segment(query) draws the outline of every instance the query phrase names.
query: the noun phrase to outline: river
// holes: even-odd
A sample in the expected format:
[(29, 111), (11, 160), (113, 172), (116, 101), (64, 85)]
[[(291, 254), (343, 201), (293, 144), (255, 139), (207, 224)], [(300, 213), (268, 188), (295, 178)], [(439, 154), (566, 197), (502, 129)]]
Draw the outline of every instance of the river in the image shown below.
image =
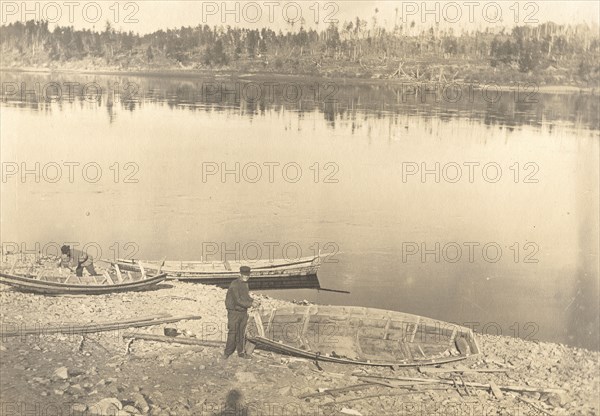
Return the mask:
[(599, 121), (597, 97), (587, 94), (541, 94), (526, 86), (516, 91), (472, 88), (415, 91), (414, 86), (401, 84), (219, 77), (2, 73), (1, 136), (2, 169), (1, 238), (3, 244), (48, 251), (65, 241), (96, 250), (94, 256), (212, 260), (308, 256), (320, 251), (333, 253), (318, 272), (322, 287), (351, 291), (347, 295), (306, 289), (269, 291), (272, 296), (330, 304), (349, 304), (403, 311), (473, 326), (474, 330), (598, 349)]

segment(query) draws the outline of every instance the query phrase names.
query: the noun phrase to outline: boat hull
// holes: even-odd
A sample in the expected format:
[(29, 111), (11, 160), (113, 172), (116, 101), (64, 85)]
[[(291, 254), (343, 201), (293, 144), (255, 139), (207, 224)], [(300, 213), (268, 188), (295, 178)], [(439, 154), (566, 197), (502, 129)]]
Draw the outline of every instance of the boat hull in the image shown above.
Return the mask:
[(48, 295), (79, 294), (92, 295), (96, 295), (131, 291), (146, 290), (164, 281), (167, 277), (165, 273), (143, 279), (130, 282), (104, 285), (96, 284), (74, 284), (43, 280), (39, 280), (31, 277), (22, 276), (0, 273), (0, 284), (5, 284), (16, 288), (17, 290)]
[(472, 331), (468, 328), (420, 316), (378, 309), (356, 307), (311, 305), (313, 306), (292, 306), (258, 311), (252, 314), (249, 321), (247, 336), (250, 341), (260, 346), (277, 352), (325, 361), (350, 364), (408, 367), (439, 364), (463, 360), (471, 356), (478, 355), (480, 351)]
[(312, 279), (297, 279), (301, 277), (309, 277), (316, 276), (322, 260), (318, 256), (299, 259), (295, 261), (277, 260), (271, 262), (267, 261), (247, 262), (219, 262), (167, 261), (161, 266), (161, 261), (127, 260), (119, 259), (113, 263), (118, 265), (121, 270), (139, 272), (140, 264), (146, 269), (158, 269), (167, 274), (167, 280), (193, 281), (213, 285), (227, 285), (239, 276), (239, 268), (243, 265), (251, 267), (251, 273), (249, 283), (251, 287), (262, 286), (269, 286), (274, 279), (282, 278), (288, 280), (292, 283), (297, 283), (304, 280), (314, 280)]

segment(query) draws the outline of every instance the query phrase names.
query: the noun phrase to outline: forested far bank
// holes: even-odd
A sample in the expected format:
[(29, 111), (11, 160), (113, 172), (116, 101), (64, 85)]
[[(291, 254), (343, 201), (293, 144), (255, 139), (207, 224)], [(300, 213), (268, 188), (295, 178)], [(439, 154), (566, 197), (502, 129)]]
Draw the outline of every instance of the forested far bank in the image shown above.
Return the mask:
[(302, 26), (279, 32), (266, 28), (260, 30), (202, 25), (157, 31), (146, 35), (116, 30), (107, 22), (102, 31), (57, 26), (52, 30), (46, 21), (17, 22), (0, 27), (0, 44), (3, 68), (38, 68), (88, 70), (158, 71), (163, 70), (228, 70), (249, 73), (259, 72), (332, 77), (451, 82), (493, 82), (504, 84), (515, 82), (535, 82), (541, 85), (573, 85), (596, 88), (600, 80), (600, 45), (598, 28), (585, 25), (558, 25), (550, 22), (535, 26), (519, 26), (512, 29), (500, 28), (457, 32), (451, 29), (443, 30), (438, 26), (417, 32), (414, 23), (389, 30), (378, 26), (375, 18), (370, 22), (357, 18), (353, 21), (330, 25), (320, 30), (306, 29)]

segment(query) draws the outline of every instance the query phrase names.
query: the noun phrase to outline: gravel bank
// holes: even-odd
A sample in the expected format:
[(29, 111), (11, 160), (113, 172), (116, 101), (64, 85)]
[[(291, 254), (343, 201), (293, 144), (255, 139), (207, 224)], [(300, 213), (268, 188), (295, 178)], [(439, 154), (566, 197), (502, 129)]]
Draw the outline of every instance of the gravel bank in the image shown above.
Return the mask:
[[(600, 368), (599, 353), (556, 344), (531, 342), (508, 337), (480, 336), (478, 340), (485, 355), (455, 365), (483, 369), (506, 370), (506, 373), (463, 373), (463, 381), (489, 384), (492, 380), (497, 386), (516, 385), (563, 389), (562, 394), (518, 393), (504, 392), (503, 398), (496, 398), (489, 390), (471, 388), (467, 390), (434, 383), (428, 387), (406, 388), (371, 385), (305, 398), (324, 389), (334, 389), (366, 383), (359, 378), (365, 376), (443, 378), (449, 374), (420, 374), (417, 369), (396, 370), (325, 363), (320, 364), (322, 371), (312, 362), (258, 350), (250, 361), (232, 356), (227, 362), (221, 359), (222, 349), (208, 346), (178, 345), (135, 340), (129, 347), (122, 338), (123, 330), (85, 335), (37, 335), (3, 338), (0, 344), (0, 415), (109, 414), (192, 415), (417, 415), (448, 414), (523, 415), (544, 414), (540, 409), (554, 415), (599, 415)], [(42, 328), (50, 324), (81, 324), (131, 319), (164, 313), (176, 316), (201, 315), (202, 319), (136, 329), (135, 331), (162, 335), (165, 325), (189, 331), (201, 339), (224, 341), (226, 336), (225, 290), (211, 286), (169, 281), (152, 291), (95, 296), (72, 296), (50, 297), (17, 292), (7, 287), (0, 287), (0, 317), (4, 331), (22, 328)], [(265, 306), (280, 306), (287, 302), (256, 294)]]

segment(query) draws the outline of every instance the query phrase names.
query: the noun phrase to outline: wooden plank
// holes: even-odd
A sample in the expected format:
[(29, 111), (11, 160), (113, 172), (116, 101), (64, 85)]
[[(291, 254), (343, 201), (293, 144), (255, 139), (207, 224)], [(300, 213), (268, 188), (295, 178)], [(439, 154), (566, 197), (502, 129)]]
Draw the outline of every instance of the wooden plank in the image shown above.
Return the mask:
[(266, 333), (269, 335), (272, 324), (273, 321), (276, 313), (276, 309), (274, 308), (273, 308), (270, 313), (269, 319), (267, 324)]
[(121, 283), (124, 281), (124, 280), (120, 269), (118, 265), (118, 264), (115, 263), (114, 265), (115, 271), (116, 269), (117, 278), (120, 284)]
[(357, 351), (358, 357), (364, 357), (364, 351), (363, 351), (360, 339), (360, 332), (358, 329), (356, 332), (355, 339), (355, 343)]
[(399, 345), (404, 357), (409, 361), (414, 361), (414, 357), (411, 350), (410, 349), (408, 344), (404, 342), (401, 342)]
[(256, 311), (253, 311), (252, 314), (253, 317), (257, 328), (258, 333), (260, 337), (265, 337), (265, 333), (264, 328), (260, 314)]
[(426, 367), (422, 368), (418, 368), (421, 373), (430, 373), (434, 374), (447, 373), (462, 373), (466, 374), (473, 373), (473, 374), (478, 373), (504, 373), (508, 372), (508, 369), (471, 369), (466, 367), (452, 368), (437, 368)]
[(180, 337), (170, 337), (162, 335), (149, 334), (134, 332), (127, 332), (123, 334), (123, 339), (128, 339), (145, 340), (149, 341), (171, 343), (175, 344), (194, 345), (221, 347), (226, 343), (224, 341), (212, 340), (202, 340), (194, 338)]
[(458, 326), (454, 326), (454, 328), (449, 340), (449, 347), (453, 346), (456, 335), (458, 331)]
[(418, 327), (421, 318), (419, 317), (418, 317), (416, 322), (412, 334), (411, 332), (411, 337), (409, 341), (411, 343), (413, 343)]
[(163, 314), (150, 317), (134, 319), (135, 320), (116, 321), (100, 323), (90, 323), (86, 325), (63, 325), (52, 327), (48, 327), (25, 329), (14, 331), (0, 331), (0, 337), (11, 337), (29, 335), (47, 335), (59, 333), (66, 334), (80, 334), (101, 332), (131, 328), (157, 325), (176, 322), (183, 320), (192, 320), (201, 319), (200, 316), (194, 315), (175, 317), (166, 316)]
[(492, 381), (490, 381), (490, 388), (494, 396), (498, 399), (502, 399), (504, 395), (503, 394), (499, 387)]
[(164, 265), (165, 265), (166, 257), (163, 257), (162, 262), (161, 260), (160, 267), (159, 265), (156, 275), (157, 273), (157, 275), (161, 273), (161, 270)]
[(306, 309), (303, 318), (301, 335), (300, 336), (300, 340), (303, 345), (309, 346), (308, 342), (306, 342), (306, 338), (305, 338), (308, 328), (310, 321), (311, 312), (311, 308), (310, 307)]
[(384, 330), (382, 339), (386, 340), (388, 335), (388, 333), (392, 320), (391, 316), (389, 316), (386, 323)]
[(108, 271), (105, 270), (103, 274), (103, 275), (108, 283), (114, 285), (115, 285), (115, 283), (114, 281), (108, 272)]
[(138, 262), (138, 266), (139, 265), (142, 276), (142, 279), (145, 280), (147, 276), (146, 277), (146, 272), (144, 266), (143, 267), (142, 262)]
[(302, 330), (301, 335), (303, 338), (306, 334), (307, 329), (308, 331), (308, 324), (310, 324), (310, 307), (308, 307), (307, 309), (306, 307), (306, 312), (304, 312), (304, 316), (302, 318)]

